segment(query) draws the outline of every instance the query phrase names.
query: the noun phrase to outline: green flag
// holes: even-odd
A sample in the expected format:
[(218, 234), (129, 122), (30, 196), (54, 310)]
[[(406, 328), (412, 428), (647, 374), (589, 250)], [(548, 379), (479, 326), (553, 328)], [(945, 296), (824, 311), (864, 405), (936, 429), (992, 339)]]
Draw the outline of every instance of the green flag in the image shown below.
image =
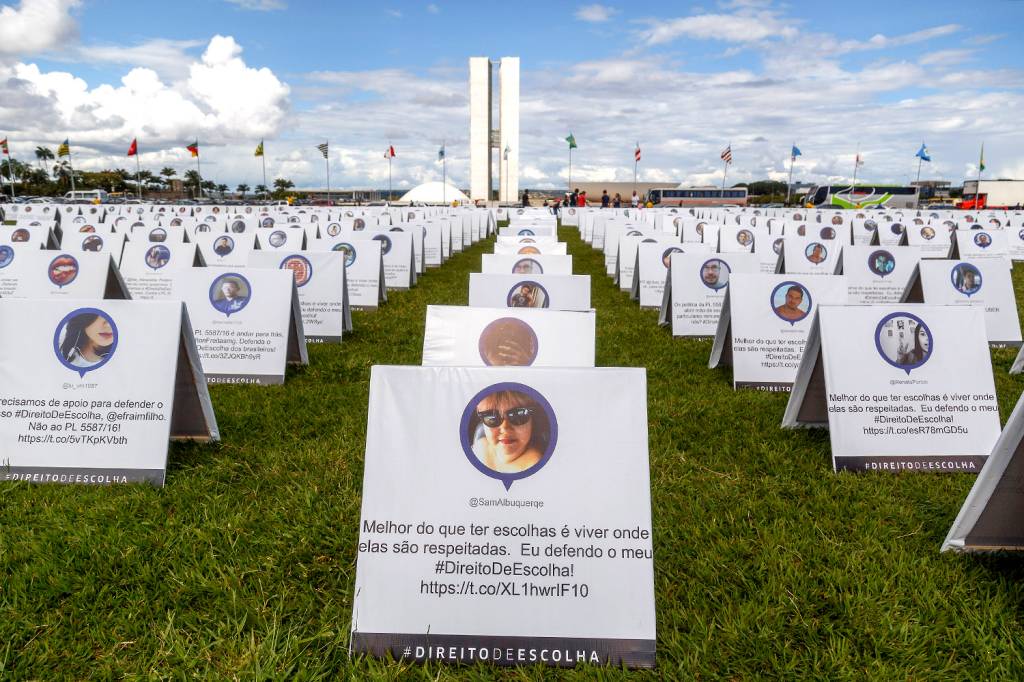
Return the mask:
[(979, 172), (983, 172), (986, 167), (984, 161), (984, 146), (982, 143), (979, 164)]
[(571, 132), (565, 139), (569, 145), (569, 149), (577, 148), (577, 144), (573, 134)]

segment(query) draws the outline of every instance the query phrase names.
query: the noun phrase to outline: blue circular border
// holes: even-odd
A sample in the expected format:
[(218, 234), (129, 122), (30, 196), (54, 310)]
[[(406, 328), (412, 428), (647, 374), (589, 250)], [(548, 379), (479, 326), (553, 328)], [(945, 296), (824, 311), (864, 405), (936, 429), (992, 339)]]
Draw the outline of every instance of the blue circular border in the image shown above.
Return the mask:
[[(169, 248), (163, 244), (158, 243), (147, 249), (143, 255), (143, 260), (145, 265), (155, 272), (167, 266), (169, 263), (173, 254)], [(148, 260), (149, 253), (155, 249), (163, 249), (167, 251), (167, 262), (159, 267), (155, 268), (149, 265)]]
[(0, 245), (0, 254), (5, 254), (8, 258), (7, 262), (0, 263), (0, 269), (8, 267), (13, 261), (16, 255), (16, 251), (8, 245), (4, 244), (5, 245)]
[[(795, 326), (796, 323), (805, 320), (809, 315), (813, 307), (813, 299), (810, 291), (806, 286), (799, 282), (795, 281), (784, 281), (774, 287), (770, 295), (769, 300), (770, 307), (773, 313), (781, 320)], [(783, 287), (788, 288), (792, 286), (798, 286), (806, 293), (808, 304), (808, 310), (802, 317), (796, 320), (787, 320), (777, 313), (774, 299), (777, 292)]]
[(521, 258), (513, 264), (513, 270), (511, 274), (521, 274), (515, 272), (515, 268), (522, 262), (527, 261), (534, 264), (538, 269), (539, 267), (540, 272), (529, 274), (544, 274), (543, 265), (537, 261), (533, 258)]
[[(337, 242), (332, 246), (331, 250), (335, 252), (345, 253), (345, 268), (355, 263), (357, 255), (354, 246), (348, 242)], [(341, 246), (345, 246), (348, 250), (337, 248)], [(351, 262), (349, 261), (349, 257), (351, 257)]]
[[(957, 262), (950, 271), (950, 282), (956, 292), (969, 298), (975, 294), (979, 293), (984, 283), (984, 277), (978, 268), (973, 264), (966, 262)], [(978, 280), (978, 286), (973, 292), (969, 293), (964, 292), (957, 288), (954, 276), (958, 268), (966, 268), (976, 273)]]
[[(97, 308), (80, 308), (70, 312), (59, 321), (56, 327), (53, 338), (53, 350), (59, 362), (65, 367), (74, 371), (82, 377), (87, 373), (101, 368), (111, 360), (117, 348), (119, 340), (119, 332), (116, 324), (111, 316), (104, 311)], [(74, 366), (61, 356), (60, 349), (60, 332), (72, 318), (82, 314), (91, 314), (103, 316), (110, 324), (114, 335), (114, 339), (109, 352), (104, 359), (92, 366), (86, 368)]]
[(534, 286), (545, 294), (545, 304), (538, 309), (545, 309), (549, 308), (550, 300), (550, 296), (544, 287), (536, 281), (528, 280), (523, 280), (513, 285), (513, 286), (506, 295), (506, 307), (511, 308), (518, 308), (521, 306), (512, 306), (510, 301), (514, 291), (518, 288), (526, 284)]
[[(882, 318), (876, 327), (874, 337), (876, 349), (882, 359), (888, 364), (901, 370), (905, 371), (909, 375), (911, 371), (924, 365), (930, 358), (934, 351), (935, 345), (934, 336), (926, 323), (920, 317), (908, 312), (895, 312), (889, 314)], [(917, 322), (919, 326), (923, 327), (929, 338), (929, 349), (923, 360), (912, 365), (901, 365), (889, 359), (882, 350), (880, 342), (880, 334), (885, 323), (893, 319), (899, 317), (908, 318)]]
[(729, 285), (727, 282), (716, 287), (709, 285), (703, 280), (702, 273), (704, 266), (711, 262), (716, 261), (724, 265), (731, 278), (731, 266), (723, 259), (716, 257), (714, 258), (710, 258), (702, 263), (698, 271), (698, 278), (703, 286), (717, 292)]
[[(225, 314), (227, 318), (232, 314), (240, 312), (246, 308), (252, 300), (253, 292), (253, 287), (246, 277), (239, 273), (233, 272), (220, 273), (212, 282), (208, 294), (208, 298), (211, 305), (218, 313)], [(243, 282), (249, 290), (249, 294), (244, 305), (237, 310), (230, 312), (223, 312), (217, 309), (214, 303), (214, 294), (217, 283), (228, 277), (232, 277), (237, 278)]]
[(889, 257), (893, 263), (893, 270), (895, 270), (896, 264), (896, 260), (893, 254), (889, 251), (885, 249), (876, 249), (869, 254), (867, 262), (869, 271), (878, 276), (883, 278), (892, 273), (880, 273), (875, 270), (872, 264), (877, 255), (883, 254)]
[[(475, 394), (467, 404), (460, 421), (460, 440), (465, 456), (480, 473), (503, 482), (507, 491), (514, 482), (536, 474), (545, 466), (551, 458), (556, 447), (558, 438), (558, 423), (553, 408), (547, 399), (533, 388), (517, 382), (501, 382), (487, 387)], [(498, 391), (514, 391), (523, 393), (530, 397), (544, 410), (550, 425), (550, 438), (546, 449), (539, 462), (525, 471), (513, 473), (499, 473), (485, 466), (476, 456), (472, 449), (472, 444), (469, 439), (468, 427), (476, 411), (476, 407), (483, 398)]]
[(297, 288), (301, 288), (308, 284), (312, 280), (314, 272), (312, 264), (305, 256), (298, 254), (292, 254), (285, 257), (281, 262), (279, 266), (280, 269), (291, 269), (284, 266), (289, 261), (295, 259), (301, 260), (307, 266), (308, 276), (305, 281), (300, 284), (296, 279), (296, 284)]
[(388, 254), (392, 248), (393, 244), (391, 239), (387, 235), (383, 234), (379, 234), (372, 237), (373, 240), (381, 243), (382, 247), (382, 256)]

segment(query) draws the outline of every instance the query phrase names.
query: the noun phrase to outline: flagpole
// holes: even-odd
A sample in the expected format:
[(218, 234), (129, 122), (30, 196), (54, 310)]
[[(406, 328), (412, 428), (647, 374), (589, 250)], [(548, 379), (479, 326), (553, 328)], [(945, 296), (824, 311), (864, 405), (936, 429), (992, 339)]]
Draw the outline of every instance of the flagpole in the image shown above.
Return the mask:
[(442, 144), (442, 150), (443, 154), (442, 159), (443, 179), (442, 183), (443, 187), (442, 192), (443, 202), (442, 202), (444, 206), (447, 206), (446, 195), (446, 157), (445, 142), (443, 139)]
[(389, 146), (387, 152), (388, 163), (389, 169), (389, 183), (388, 202), (390, 203), (393, 192), (392, 183), (392, 157), (391, 150), (393, 145), (389, 141)]
[(197, 173), (199, 177), (198, 186), (198, 198), (202, 198), (202, 184), (201, 167), (199, 151), (199, 145), (197, 140), (196, 144), (197, 154), (196, 152), (197, 168)]
[(568, 188), (570, 193), (572, 192), (572, 147), (570, 144), (569, 151), (569, 171), (568, 178), (569, 180), (568, 184)]
[(331, 205), (330, 174), (329, 154), (329, 150), (327, 155), (325, 154), (326, 177), (327, 179), (327, 204), (329, 208)]
[(976, 187), (974, 207), (974, 211), (980, 211), (980, 187), (984, 153), (984, 143), (982, 143), (978, 167), (977, 182)]
[(16, 197), (15, 193), (14, 172), (12, 161), (14, 155), (10, 152), (9, 143), (8, 148), (7, 156), (9, 180), (11, 192), (11, 200), (14, 201)]
[[(789, 177), (787, 187), (787, 192), (785, 204), (788, 206), (791, 198), (792, 180), (794, 164), (795, 164), (795, 155), (793, 155), (791, 148), (791, 162), (789, 172)], [(795, 148), (795, 141), (791, 147)]]
[(137, 149), (136, 149), (137, 173), (138, 197), (141, 202), (142, 198), (141, 172), (141, 166), (139, 158), (139, 153)]
[(855, 188), (858, 168), (860, 164), (859, 149), (859, 141), (857, 147), (855, 158), (855, 167), (853, 177), (853, 181), (851, 189), (851, 198), (855, 199), (856, 192)]
[(68, 143), (68, 161), (70, 172), (71, 186), (71, 190), (74, 194), (76, 187), (75, 189), (75, 181), (73, 165), (71, 149)]
[[(265, 156), (265, 148), (261, 154), (262, 167), (263, 173), (263, 185), (265, 189), (265, 192), (269, 192), (269, 189), (267, 187), (266, 171)], [(261, 142), (261, 148), (262, 146), (262, 140)]]
[[(723, 159), (723, 164), (724, 168), (723, 172), (722, 189), (724, 193), (726, 183), (727, 171), (729, 163), (727, 159)], [(731, 140), (727, 147), (731, 156)]]
[[(634, 154), (634, 170), (633, 189), (634, 193), (636, 192), (637, 178), (637, 174), (638, 160), (636, 157), (636, 151)], [(636, 149), (639, 149), (639, 145), (637, 141)]]

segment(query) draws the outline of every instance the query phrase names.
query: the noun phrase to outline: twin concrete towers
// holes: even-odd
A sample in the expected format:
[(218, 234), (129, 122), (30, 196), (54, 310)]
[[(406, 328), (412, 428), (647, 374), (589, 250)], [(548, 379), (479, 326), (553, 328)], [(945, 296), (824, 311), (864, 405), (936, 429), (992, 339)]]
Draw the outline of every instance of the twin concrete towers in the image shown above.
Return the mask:
[[(515, 201), (519, 193), (519, 85), (520, 61), (518, 57), (505, 57), (494, 63), (487, 57), (474, 57), (469, 59), (470, 79), (470, 199), (488, 201), (492, 198), (493, 181), (492, 163), (496, 155), (498, 163), (498, 193), (500, 202)], [(492, 128), (493, 88), (492, 66), (498, 64), (499, 93), (497, 129)]]

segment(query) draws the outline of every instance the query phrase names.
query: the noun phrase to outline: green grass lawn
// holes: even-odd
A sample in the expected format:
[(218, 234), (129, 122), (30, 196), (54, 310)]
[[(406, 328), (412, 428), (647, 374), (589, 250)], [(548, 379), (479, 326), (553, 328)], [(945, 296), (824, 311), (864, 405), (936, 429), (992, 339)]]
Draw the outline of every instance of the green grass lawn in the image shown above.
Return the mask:
[[(347, 644), (355, 569), (369, 373), (372, 364), (420, 364), (426, 304), (466, 304), (469, 272), (478, 271), (488, 240), (429, 273), (413, 291), (389, 293), (389, 303), (376, 312), (355, 313), (355, 332), (340, 346), (310, 346), (310, 367), (291, 372), (284, 387), (214, 386), (211, 390), (223, 440), (219, 446), (172, 445), (166, 488), (139, 486), (99, 488), (7, 484), (0, 487), (0, 678), (241, 677), (476, 679), (551, 679), (573, 673), (539, 668), (415, 666), (347, 657)], [(832, 474), (827, 431), (779, 430), (787, 395), (732, 390), (730, 372), (705, 368), (711, 341), (674, 339), (603, 275), (603, 256), (563, 229), (577, 274), (591, 274), (597, 319), (597, 365), (647, 367), (659, 665), (655, 672), (582, 669), (586, 678), (728, 678), (771, 677), (1020, 679), (1024, 674), (1024, 563), (1020, 559), (940, 555), (937, 550), (975, 478), (968, 475), (906, 474)], [(1006, 375), (1015, 351), (997, 350), (993, 362), (1003, 421), (1024, 387), (1024, 378)], [(1024, 277), (1018, 267), (1013, 280), (1023, 301)]]

